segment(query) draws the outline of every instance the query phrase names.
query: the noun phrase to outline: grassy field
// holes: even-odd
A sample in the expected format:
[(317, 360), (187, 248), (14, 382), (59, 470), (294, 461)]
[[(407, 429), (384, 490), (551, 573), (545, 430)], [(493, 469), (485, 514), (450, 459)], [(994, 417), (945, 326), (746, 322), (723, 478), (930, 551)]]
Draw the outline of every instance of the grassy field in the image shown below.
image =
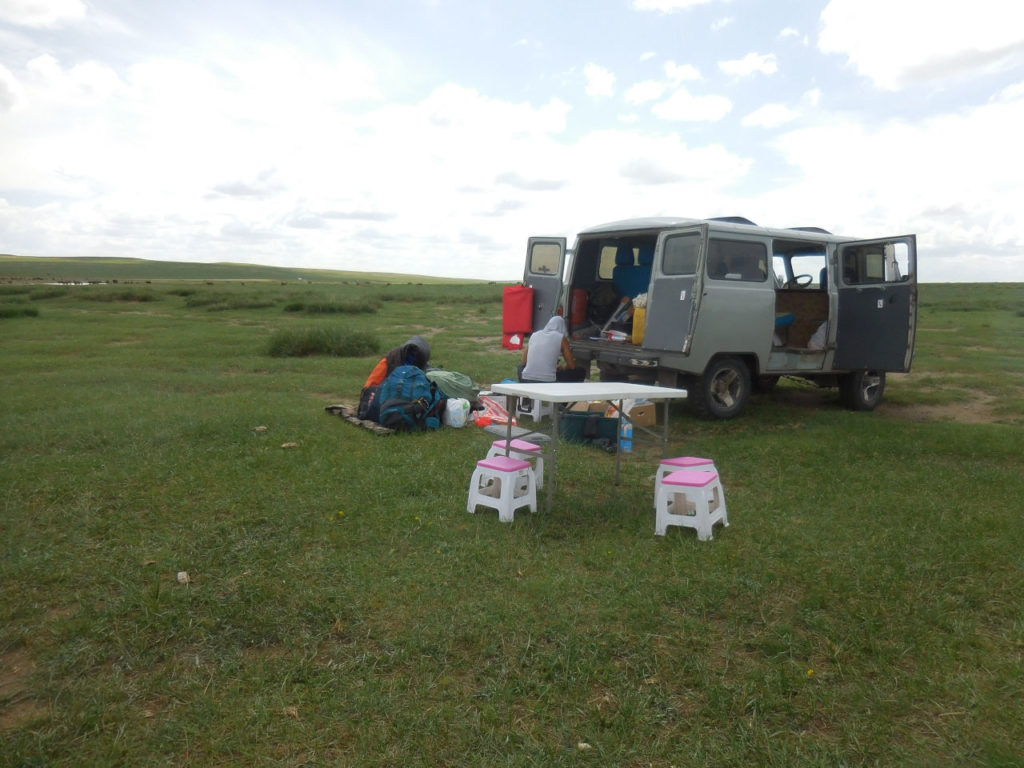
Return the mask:
[[(469, 475), (490, 439), (476, 428), (381, 438), (326, 413), (323, 406), (354, 398), (380, 353), (418, 332), (431, 339), (434, 362), (488, 384), (513, 374), (517, 355), (500, 349), (501, 286), (408, 284), (366, 276), (258, 277), (238, 267), (228, 276), (162, 279), (155, 268), (100, 285), (51, 286), (55, 276), (5, 272), (1, 262), (0, 333), (0, 765), (684, 766), (1020, 766), (1024, 760), (1024, 285), (924, 285), (914, 373), (891, 378), (883, 407), (866, 415), (841, 410), (836, 392), (785, 381), (735, 422), (703, 422), (673, 407), (672, 451), (714, 457), (725, 482), (731, 526), (706, 544), (680, 528), (655, 538), (651, 493), (656, 456), (641, 450), (624, 462), (622, 484), (612, 486), (613, 457), (573, 444), (562, 450), (553, 513), (519, 514), (512, 526), (464, 509)], [(271, 354), (275, 342), (288, 335), (330, 337), (340, 356)]]
[(183, 280), (194, 281), (260, 281), (336, 283), (347, 284), (360, 282), (381, 283), (452, 284), (454, 280), (425, 276), (405, 276), (388, 273), (355, 273), (325, 270), (274, 267), (229, 263), (170, 262), (128, 258), (87, 257), (61, 258), (23, 257), (0, 253), (0, 280), (41, 283), (53, 281), (87, 283), (114, 282), (155, 282), (164, 283)]

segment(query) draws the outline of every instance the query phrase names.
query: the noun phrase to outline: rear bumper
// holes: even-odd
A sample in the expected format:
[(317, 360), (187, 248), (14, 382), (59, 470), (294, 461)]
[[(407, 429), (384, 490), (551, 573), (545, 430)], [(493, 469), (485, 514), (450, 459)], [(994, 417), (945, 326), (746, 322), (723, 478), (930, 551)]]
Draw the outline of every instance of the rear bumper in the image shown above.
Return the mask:
[(647, 351), (640, 346), (624, 342), (617, 342), (589, 340), (572, 340), (570, 344), (574, 355), (579, 361), (588, 360), (619, 366), (644, 369), (655, 369), (659, 367), (659, 354)]

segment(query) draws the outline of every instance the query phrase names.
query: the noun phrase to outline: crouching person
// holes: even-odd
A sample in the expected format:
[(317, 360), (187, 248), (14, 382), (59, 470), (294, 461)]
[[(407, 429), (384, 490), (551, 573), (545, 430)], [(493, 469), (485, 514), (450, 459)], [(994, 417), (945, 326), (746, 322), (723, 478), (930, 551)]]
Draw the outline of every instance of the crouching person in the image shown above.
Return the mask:
[[(556, 315), (549, 320), (543, 330), (535, 332), (531, 335), (527, 346), (524, 350), (521, 364), (518, 369), (518, 380), (523, 383), (564, 382), (580, 382), (586, 378), (587, 369), (578, 365), (572, 352), (567, 336), (564, 318)], [(559, 365), (559, 357), (564, 357), (565, 365)]]
[(431, 354), (430, 344), (421, 336), (415, 335), (402, 345), (393, 348), (378, 363), (367, 378), (361, 393), (357, 414), (358, 418), (374, 421), (378, 421), (381, 404), (377, 395), (380, 386), (389, 375), (397, 368), (404, 365), (412, 365), (425, 370), (428, 366)]

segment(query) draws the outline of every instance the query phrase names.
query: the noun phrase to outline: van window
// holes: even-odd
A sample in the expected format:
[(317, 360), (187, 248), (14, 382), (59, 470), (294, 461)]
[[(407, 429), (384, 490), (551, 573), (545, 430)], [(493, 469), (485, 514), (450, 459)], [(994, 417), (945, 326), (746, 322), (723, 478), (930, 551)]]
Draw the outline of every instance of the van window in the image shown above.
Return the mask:
[(804, 275), (811, 275), (812, 281), (808, 287), (823, 287), (821, 284), (821, 277), (826, 264), (824, 250), (820, 253), (803, 253), (795, 254), (790, 258), (791, 270), (795, 278)]
[(767, 249), (763, 243), (746, 241), (736, 241), (711, 239), (708, 246), (707, 273), (712, 279), (753, 282), (764, 282), (768, 275), (768, 266)]
[(782, 240), (774, 240), (773, 247), (774, 252), (773, 263), (778, 285), (787, 287), (814, 288), (827, 288), (826, 255), (825, 244), (809, 243), (805, 241)]
[(535, 243), (532, 248), (530, 255), (529, 272), (539, 274), (544, 274), (549, 275), (558, 273), (561, 250), (558, 244), (552, 243)]
[(616, 244), (607, 244), (602, 246), (600, 256), (598, 271), (598, 278), (606, 280), (612, 280), (616, 254), (618, 249)]
[(906, 281), (909, 276), (909, 253), (906, 243), (899, 242), (895, 243), (877, 244), (843, 249), (842, 266), (843, 282), (848, 285)]
[(664, 244), (664, 253), (662, 261), (662, 273), (667, 274), (691, 275), (696, 273), (700, 241), (699, 233), (693, 232), (668, 237)]

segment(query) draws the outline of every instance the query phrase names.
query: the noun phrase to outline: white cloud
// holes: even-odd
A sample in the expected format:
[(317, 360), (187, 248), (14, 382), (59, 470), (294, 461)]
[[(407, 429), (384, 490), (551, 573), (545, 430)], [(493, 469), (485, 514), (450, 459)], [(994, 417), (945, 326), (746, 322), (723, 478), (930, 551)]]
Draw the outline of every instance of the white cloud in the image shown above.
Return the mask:
[(797, 118), (798, 114), (782, 104), (766, 104), (745, 116), (741, 122), (744, 126), (768, 128), (774, 128), (792, 121)]
[(996, 69), (1024, 60), (1024, 31), (1016, 8), (1002, 0), (976, 0), (970, 3), (945, 4), (940, 8), (927, 0), (832, 0), (821, 13), (822, 28), (817, 45), (822, 52), (846, 55), (850, 65), (882, 89), (897, 90), (917, 82), (926, 82)]
[[(44, 208), (23, 207), (2, 217), (3, 239), (14, 252), (139, 254), (154, 258), (228, 259), (297, 264), (296, 253), (309, 265), (356, 269), (393, 269), (448, 274), (466, 268), (451, 262), (453, 234), (473, 225), (507, 249), (509, 226), (521, 238), (526, 221), (509, 224), (510, 217), (524, 217), (535, 207), (511, 197), (498, 206), (489, 194), (495, 184), (537, 199), (566, 185), (568, 157), (550, 138), (564, 131), (570, 107), (556, 98), (538, 106), (489, 98), (472, 89), (447, 83), (413, 105), (365, 103), (364, 108), (339, 110), (322, 92), (334, 73), (334, 65), (318, 65), (295, 56), (287, 67), (224, 56), (215, 68), (172, 59), (151, 59), (131, 67), (115, 89), (93, 87), (105, 79), (89, 67), (65, 69), (52, 57), (41, 57), (33, 66), (24, 110), (6, 115), (0, 143), (0, 190), (25, 190), (57, 200)], [(396, 261), (413, 241), (422, 244), (423, 265)], [(508, 277), (502, 266), (474, 270), (484, 277)], [(87, 91), (92, 103), (64, 98)], [(344, 260), (331, 258), (348, 239)], [(474, 211), (489, 218), (485, 226), (476, 222)], [(375, 221), (387, 229), (367, 230)], [(468, 192), (475, 184), (487, 193)]]
[[(805, 201), (804, 216), (808, 221), (852, 235), (871, 236), (918, 232), (922, 279), (929, 280), (944, 272), (948, 280), (1023, 280), (1024, 267), (1019, 258), (1024, 251), (1023, 221), (1024, 191), (1020, 184), (1018, 163), (1007, 162), (1007, 148), (1017, 144), (1018, 125), (1024, 124), (1024, 98), (1011, 92), (1003, 99), (963, 112), (907, 121), (895, 120), (875, 125), (845, 117), (813, 127), (795, 130), (779, 138), (777, 145), (800, 179), (762, 200), (782, 222), (793, 218), (792, 211), (783, 218), (783, 210), (795, 200)], [(1004, 260), (1002, 271), (983, 272), (965, 268), (974, 254), (996, 255)], [(950, 267), (941, 266), (944, 257), (950, 258)]]
[(720, 70), (726, 74), (738, 77), (745, 77), (757, 74), (772, 75), (776, 73), (778, 68), (776, 54), (759, 54), (751, 52), (741, 59), (721, 61), (718, 65)]
[(84, 106), (105, 102), (123, 88), (122, 80), (112, 68), (94, 61), (83, 61), (66, 70), (51, 54), (43, 54), (28, 61), (25, 67), (27, 82), (32, 85), (33, 98), (42, 100), (65, 107), (72, 105)]
[(817, 108), (820, 105), (822, 97), (822, 93), (821, 89), (815, 88), (809, 90), (802, 94), (801, 99), (805, 105), (813, 108)]
[(0, 113), (14, 109), (18, 102), (21, 92), (21, 86), (17, 79), (11, 71), (1, 63), (0, 66)]
[(588, 95), (595, 98), (607, 98), (614, 95), (615, 79), (615, 75), (607, 69), (597, 64), (589, 63), (584, 67), (584, 75), (586, 79), (585, 93)]
[(671, 13), (676, 11), (685, 10), (719, 0), (631, 0), (631, 6), (634, 10), (645, 11), (655, 11), (663, 13)]
[(625, 100), (632, 104), (641, 104), (656, 100), (664, 94), (666, 87), (664, 83), (652, 80), (637, 83), (630, 87), (626, 92), (624, 96)]
[(751, 163), (750, 159), (737, 156), (718, 144), (693, 148), (689, 147), (675, 135), (664, 137), (634, 137), (627, 150), (623, 147), (619, 156), (623, 158), (619, 165), (619, 173), (631, 183), (646, 186), (672, 184), (693, 184), (723, 188), (734, 184), (748, 173)]
[(786, 27), (781, 30), (777, 36), (777, 39), (782, 40), (794, 39), (798, 40), (803, 46), (810, 46), (810, 39), (806, 34), (802, 34), (796, 29), (792, 27)]
[[(473, 75), (473, 89), (459, 82), (467, 50), (451, 61), (395, 46), (391, 20), (356, 29), (345, 15), (318, 14), (312, 28), (302, 9), (279, 16), (266, 4), (244, 24), (213, 3), (189, 16), (174, 12), (107, 17), (87, 0), (85, 18), (73, 24), (75, 3), (0, 2), (0, 241), (12, 252), (58, 255), (109, 254), (515, 279), (521, 273), (524, 238), (532, 233), (569, 233), (597, 222), (636, 216), (744, 214), (764, 224), (815, 224), (850, 235), (919, 232), (924, 278), (949, 256), (944, 279), (963, 279), (962, 259), (971, 258), (972, 279), (1024, 279), (1024, 199), (1013, 159), (1024, 114), (1024, 86), (1008, 77), (915, 106), (914, 120), (890, 120), (869, 97), (837, 116), (822, 97), (841, 58), (800, 50), (801, 65), (772, 80), (770, 93), (735, 87), (735, 102), (698, 86), (720, 48), (687, 47), (685, 65), (639, 53), (620, 62), (617, 78), (582, 41), (565, 39), (558, 63), (531, 54), (529, 68), (516, 71), (527, 45), (536, 47), (537, 32), (520, 27)], [(966, 44), (929, 47), (920, 37), (936, 12), (889, 16), (899, 33), (880, 28), (877, 0), (865, 0), (868, 20), (823, 21), (823, 39), (881, 82), (907, 83), (963, 65), (966, 73), (1012, 61), (1013, 34), (1000, 30), (965, 35), (979, 53), (970, 62)], [(617, 109), (573, 108), (553, 95), (567, 88), (564, 61), (592, 62), (584, 83), (595, 98), (624, 96)], [(724, 64), (736, 76), (774, 73), (780, 64), (758, 53)], [(785, 40), (803, 39), (768, 3), (758, 25)], [(25, 18), (33, 7), (36, 20), (66, 20), (58, 32), (10, 24), (14, 8)], [(695, 4), (649, 0), (633, 8), (669, 13)], [(1003, 259), (1002, 271), (986, 277), (973, 268)], [(652, 20), (650, 15), (630, 14), (637, 37)], [(724, 14), (706, 5), (702, 24)], [(155, 16), (174, 29), (153, 30)], [(751, 130), (721, 130), (733, 122)]]
[(556, 191), (563, 188), (566, 184), (565, 180), (561, 179), (537, 178), (527, 178), (515, 171), (506, 171), (499, 174), (495, 179), (496, 183), (510, 186), (525, 191), (533, 192), (544, 191)]
[(711, 31), (719, 31), (735, 22), (735, 17), (730, 16), (721, 18), (715, 21), (711, 25)]
[(664, 70), (667, 78), (672, 85), (678, 85), (683, 82), (690, 81), (696, 81), (702, 79), (701, 73), (697, 68), (690, 64), (680, 65), (673, 61), (667, 61), (664, 66)]
[(667, 99), (654, 105), (652, 111), (656, 116), (666, 120), (698, 122), (714, 122), (723, 118), (732, 108), (732, 103), (728, 98), (716, 95), (700, 96), (691, 95), (685, 88), (678, 88)]
[(87, 9), (82, 0), (0, 0), (0, 20), (19, 26), (38, 28), (46, 28), (60, 26), (66, 23), (79, 21), (85, 17)]

